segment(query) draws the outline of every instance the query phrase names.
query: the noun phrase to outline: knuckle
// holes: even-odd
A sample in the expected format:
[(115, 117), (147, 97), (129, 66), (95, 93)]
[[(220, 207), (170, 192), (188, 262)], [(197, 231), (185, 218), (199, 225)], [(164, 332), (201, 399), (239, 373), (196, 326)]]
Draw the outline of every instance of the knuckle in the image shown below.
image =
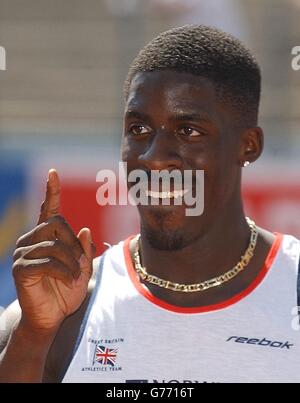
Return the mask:
[(22, 241), (22, 237), (19, 237), (16, 242), (16, 248), (18, 249), (19, 248)]
[(36, 227), (34, 228), (28, 232), (19, 237), (16, 242), (16, 249), (24, 247), (29, 246), (31, 245), (35, 234), (38, 229), (38, 227)]
[(22, 248), (18, 248), (14, 251), (13, 256), (13, 261), (15, 262), (22, 256), (24, 249)]
[(12, 266), (12, 274), (15, 279), (18, 277), (21, 271), (24, 267), (24, 266), (21, 259), (19, 259), (15, 261)]
[(16, 249), (17, 249), (23, 246), (27, 243), (27, 238), (29, 242), (30, 235), (31, 234), (27, 233), (23, 235), (17, 239), (16, 244)]

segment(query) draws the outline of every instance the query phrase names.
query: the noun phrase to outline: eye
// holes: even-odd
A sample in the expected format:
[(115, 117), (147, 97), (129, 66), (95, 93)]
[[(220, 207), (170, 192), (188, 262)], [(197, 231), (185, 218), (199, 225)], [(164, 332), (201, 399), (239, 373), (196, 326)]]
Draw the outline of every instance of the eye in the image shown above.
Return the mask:
[(186, 137), (199, 137), (204, 135), (204, 133), (199, 130), (197, 130), (191, 127), (187, 126), (186, 127), (182, 127), (182, 128), (178, 130), (178, 134), (179, 134)]
[(152, 131), (151, 130), (148, 126), (141, 125), (139, 124), (135, 124), (130, 126), (128, 132), (135, 136), (138, 136), (148, 134)]

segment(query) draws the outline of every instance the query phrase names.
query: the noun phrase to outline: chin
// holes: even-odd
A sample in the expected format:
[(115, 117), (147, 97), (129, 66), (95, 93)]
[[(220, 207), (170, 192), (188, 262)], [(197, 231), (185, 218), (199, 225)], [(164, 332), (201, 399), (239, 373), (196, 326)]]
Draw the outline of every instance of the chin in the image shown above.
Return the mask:
[[(196, 225), (195, 221), (195, 217), (186, 217), (184, 208), (162, 208), (159, 206), (155, 207), (147, 206), (143, 206), (139, 208), (139, 212), (141, 219), (141, 228), (144, 235), (147, 239), (152, 248), (160, 250), (173, 251), (180, 250), (191, 244), (203, 234), (199, 232), (199, 225)], [(194, 231), (190, 230), (194, 227)]]
[(149, 243), (154, 249), (163, 250), (173, 251), (182, 249), (187, 245), (185, 233), (183, 230), (184, 223), (182, 222), (181, 217), (179, 217), (175, 214), (158, 209), (155, 209), (141, 217), (142, 230), (147, 239)]
[(157, 230), (149, 228), (143, 226), (142, 229), (148, 241), (152, 248), (160, 250), (170, 251), (174, 251), (182, 249), (187, 245), (184, 241), (184, 236), (180, 230), (173, 230), (175, 231), (167, 230)]

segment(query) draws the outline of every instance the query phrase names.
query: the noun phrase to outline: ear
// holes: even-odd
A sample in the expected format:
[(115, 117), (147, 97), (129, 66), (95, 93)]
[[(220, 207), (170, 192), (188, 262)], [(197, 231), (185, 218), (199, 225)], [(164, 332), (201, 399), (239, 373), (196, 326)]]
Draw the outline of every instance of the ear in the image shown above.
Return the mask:
[(241, 167), (246, 166), (250, 163), (254, 162), (259, 158), (262, 153), (264, 144), (264, 137), (263, 130), (259, 127), (250, 128), (245, 130), (241, 135), (241, 143), (240, 148), (239, 163)]

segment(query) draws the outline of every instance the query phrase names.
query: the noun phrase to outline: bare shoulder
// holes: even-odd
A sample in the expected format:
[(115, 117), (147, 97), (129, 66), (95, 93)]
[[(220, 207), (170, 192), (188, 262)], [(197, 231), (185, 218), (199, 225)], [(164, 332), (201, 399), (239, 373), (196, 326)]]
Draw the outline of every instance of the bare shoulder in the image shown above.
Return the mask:
[(100, 257), (93, 260), (93, 274), (89, 284), (88, 292), (86, 297), (80, 308), (73, 314), (67, 318), (65, 320), (60, 328), (50, 349), (46, 363), (43, 382), (48, 383), (54, 383), (61, 382), (68, 367), (72, 359), (73, 353), (80, 329), (83, 320), (92, 294), (96, 283), (96, 277), (99, 267)]

